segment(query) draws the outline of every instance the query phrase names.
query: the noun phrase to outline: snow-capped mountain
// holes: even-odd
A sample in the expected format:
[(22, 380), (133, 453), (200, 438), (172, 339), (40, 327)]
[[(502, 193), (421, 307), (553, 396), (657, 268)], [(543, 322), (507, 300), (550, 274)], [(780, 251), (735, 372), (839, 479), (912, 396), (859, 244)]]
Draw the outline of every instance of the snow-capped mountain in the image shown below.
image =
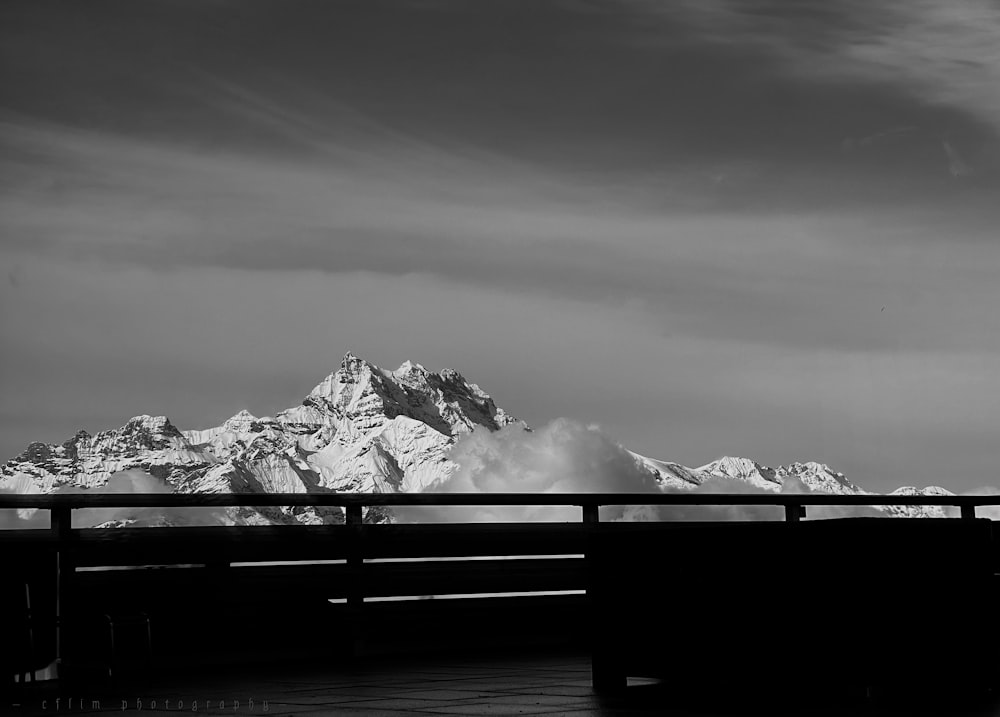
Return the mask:
[(843, 474), (832, 471), (828, 466), (814, 462), (797, 463), (771, 468), (749, 459), (726, 456), (718, 459), (697, 469), (697, 473), (706, 476), (741, 481), (763, 490), (778, 491), (796, 487), (796, 482), (810, 491), (843, 495), (860, 495), (868, 493), (850, 482)]
[[(518, 422), (496, 406), (488, 394), (448, 368), (436, 374), (408, 361), (395, 371), (384, 371), (348, 352), (337, 371), (326, 377), (299, 405), (269, 417), (258, 418), (244, 410), (214, 428), (180, 431), (165, 417), (137, 416), (121, 428), (92, 436), (82, 431), (61, 445), (34, 443), (0, 469), (0, 488), (21, 493), (46, 493), (65, 487), (90, 489), (104, 486), (113, 474), (128, 470), (141, 470), (167, 482), (175, 492), (249, 493), (353, 492), (419, 491), (432, 482), (445, 479), (457, 467), (446, 456), (458, 437), (480, 426), (492, 431)], [(310, 523), (336, 518), (340, 509), (305, 509), (287, 518)], [(249, 516), (232, 514), (239, 523)], [(271, 510), (268, 519), (283, 519)]]
[[(698, 468), (690, 468), (674, 463), (651, 459), (632, 453), (636, 460), (652, 471), (662, 486), (671, 489), (693, 489), (713, 479), (738, 482), (760, 490), (775, 492), (815, 492), (838, 495), (876, 495), (876, 493), (862, 489), (847, 479), (843, 473), (836, 472), (824, 464), (814, 462), (796, 463), (772, 468), (746, 458), (725, 456)], [(893, 517), (945, 517), (945, 509), (940, 506), (871, 506)], [(922, 488), (908, 486), (896, 489), (889, 495), (924, 496), (949, 496), (955, 493), (937, 486)]]
[[(886, 506), (884, 511), (896, 517), (946, 517), (945, 508), (941, 506)], [(893, 490), (889, 495), (924, 496), (950, 496), (955, 494), (938, 486), (930, 486), (923, 488), (917, 488), (910, 485)]]
[[(62, 489), (91, 489), (104, 487), (112, 476), (123, 471), (139, 471), (154, 476), (178, 493), (417, 492), (446, 480), (458, 467), (448, 455), (460, 437), (478, 428), (494, 431), (513, 424), (528, 428), (496, 406), (489, 394), (448, 368), (436, 374), (410, 361), (390, 372), (348, 353), (338, 369), (317, 385), (300, 404), (270, 417), (257, 417), (243, 410), (216, 427), (179, 431), (167, 418), (144, 415), (133, 418), (120, 428), (90, 435), (83, 430), (59, 446), (34, 443), (0, 469), (0, 489), (24, 493), (47, 493)], [(733, 480), (764, 491), (807, 490), (844, 495), (869, 494), (839, 474), (819, 463), (798, 463), (772, 468), (744, 458), (724, 457), (697, 469), (628, 452), (639, 469), (663, 489), (694, 489), (713, 479)], [(229, 509), (225, 522), (336, 522), (343, 519), (339, 508), (307, 508), (287, 511), (276, 509)], [(941, 508), (913, 507), (886, 508), (891, 515), (943, 515)], [(950, 495), (944, 488), (899, 488), (894, 494)]]
[(190, 472), (219, 462), (212, 453), (191, 443), (167, 418), (143, 415), (131, 419), (121, 428), (100, 432), (95, 437), (82, 430), (59, 446), (35, 442), (29, 445), (24, 452), (0, 468), (0, 487), (20, 493), (48, 493), (60, 487), (96, 488), (105, 485), (113, 474), (127, 470), (141, 470), (178, 486)]

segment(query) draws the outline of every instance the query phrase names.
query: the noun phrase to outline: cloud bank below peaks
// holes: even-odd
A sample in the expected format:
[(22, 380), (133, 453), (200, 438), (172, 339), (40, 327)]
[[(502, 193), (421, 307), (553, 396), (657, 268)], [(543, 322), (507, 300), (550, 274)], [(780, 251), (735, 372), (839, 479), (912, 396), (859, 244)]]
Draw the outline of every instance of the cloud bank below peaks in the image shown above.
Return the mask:
[[(645, 463), (602, 432), (599, 427), (560, 417), (533, 432), (515, 424), (494, 432), (477, 429), (458, 441), (448, 457), (459, 467), (446, 478), (428, 486), (425, 492), (476, 493), (643, 493), (657, 494), (678, 490), (663, 484)], [(581, 508), (573, 506), (472, 506), (467, 507), (394, 509), (399, 522), (576, 521), (581, 520)], [(646, 506), (608, 506), (601, 509), (601, 519), (605, 521), (632, 520), (783, 520), (784, 512), (781, 506)], [(742, 481), (712, 477), (690, 491), (706, 493), (765, 493)], [(882, 515), (874, 509), (834, 508), (810, 509), (810, 517), (844, 517), (856, 515)], [(799, 481), (787, 480), (781, 492), (806, 493), (810, 490)]]
[[(118, 507), (114, 508), (91, 508), (76, 510), (73, 516), (73, 526), (77, 528), (102, 527), (126, 527), (208, 526), (230, 524), (223, 511), (217, 508)], [(140, 470), (126, 470), (112, 475), (104, 486), (86, 489), (66, 485), (55, 490), (53, 494), (168, 494), (174, 492), (171, 486), (164, 481)], [(0, 510), (0, 529), (44, 529), (50, 526), (49, 510), (26, 509), (22, 510)]]

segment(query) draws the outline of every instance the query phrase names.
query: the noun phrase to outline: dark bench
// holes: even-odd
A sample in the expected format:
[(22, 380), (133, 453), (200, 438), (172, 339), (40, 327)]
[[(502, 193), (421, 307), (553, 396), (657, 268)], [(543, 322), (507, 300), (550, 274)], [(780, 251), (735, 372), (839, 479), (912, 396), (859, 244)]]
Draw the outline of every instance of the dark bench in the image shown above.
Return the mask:
[(603, 524), (595, 528), (591, 568), (594, 615), (594, 686), (605, 691), (623, 688), (629, 675), (658, 677), (679, 690), (717, 690), (764, 684), (826, 687), (919, 684), (929, 680), (977, 690), (997, 682), (993, 524), (988, 520), (878, 519), (874, 518), (795, 522)]

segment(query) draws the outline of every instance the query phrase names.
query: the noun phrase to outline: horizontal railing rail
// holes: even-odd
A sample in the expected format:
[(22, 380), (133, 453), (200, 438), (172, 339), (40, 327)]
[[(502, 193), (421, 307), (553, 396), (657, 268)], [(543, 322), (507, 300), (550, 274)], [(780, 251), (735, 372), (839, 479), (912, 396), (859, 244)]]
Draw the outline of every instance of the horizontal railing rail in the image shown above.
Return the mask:
[(329, 493), (145, 494), (76, 493), (70, 494), (0, 494), (0, 509), (28, 509), (143, 507), (321, 506), (347, 507), (400, 506), (583, 506), (672, 505), (874, 506), (878, 505), (971, 507), (1000, 505), (1000, 495), (922, 496), (881, 494), (855, 495), (776, 493), (728, 494), (720, 493), (423, 493)]
[(532, 506), (576, 506), (582, 508), (582, 520), (587, 523), (599, 522), (599, 508), (607, 506), (641, 505), (649, 506), (783, 506), (785, 520), (797, 521), (805, 517), (808, 506), (934, 506), (958, 508), (962, 519), (976, 519), (976, 507), (1000, 505), (1000, 495), (925, 496), (876, 494), (866, 495), (846, 495), (803, 493), (761, 493), (739, 494), (713, 493), (350, 493), (319, 492), (315, 493), (161, 494), (154, 493), (140, 494), (0, 494), (0, 509), (41, 509), (51, 511), (53, 531), (69, 530), (73, 510), (89, 508), (179, 508), (302, 506), (343, 508), (347, 524), (361, 523), (365, 507)]

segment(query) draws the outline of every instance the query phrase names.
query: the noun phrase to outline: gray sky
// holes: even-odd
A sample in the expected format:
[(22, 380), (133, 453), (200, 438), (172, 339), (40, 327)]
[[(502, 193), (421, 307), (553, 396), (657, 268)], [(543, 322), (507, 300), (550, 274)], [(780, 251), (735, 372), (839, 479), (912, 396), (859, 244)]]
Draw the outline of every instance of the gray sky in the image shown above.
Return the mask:
[(1000, 407), (1000, 250), (996, 237), (1000, 208), (1000, 10), (989, 0), (803, 1), (532, 0), (528, 2), (221, 0), (46, 2), (6, 0), (0, 11), (0, 336), (0, 453), (9, 458), (31, 440), (62, 441), (81, 427), (96, 433), (139, 413), (166, 414), (182, 428), (213, 426), (244, 407), (261, 416), (296, 403), (350, 351), (390, 369), (409, 359), (433, 369), (454, 367), (488, 391), (510, 412), (537, 426), (561, 415), (597, 424), (634, 451), (691, 465), (734, 453), (772, 464), (817, 459), (872, 490), (932, 482), (958, 491), (998, 485), (996, 436)]

